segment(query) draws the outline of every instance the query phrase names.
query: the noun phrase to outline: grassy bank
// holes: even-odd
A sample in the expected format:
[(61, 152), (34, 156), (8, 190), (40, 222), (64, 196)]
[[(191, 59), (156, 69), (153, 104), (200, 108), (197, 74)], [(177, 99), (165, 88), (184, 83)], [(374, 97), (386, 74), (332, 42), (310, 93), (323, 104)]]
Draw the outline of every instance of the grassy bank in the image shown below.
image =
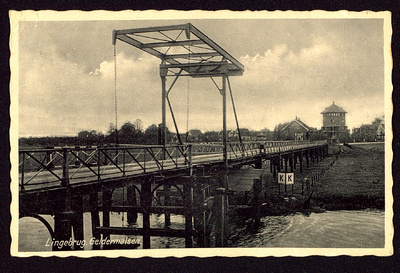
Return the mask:
[[(384, 209), (385, 203), (384, 199), (385, 191), (385, 174), (384, 172), (385, 160), (384, 152), (379, 149), (371, 149), (358, 146), (340, 146), (341, 152), (339, 156), (332, 155), (317, 163), (310, 164), (310, 168), (304, 168), (301, 174), (298, 168), (294, 170), (296, 180), (293, 188), (289, 184), (285, 195), (283, 185), (278, 185), (275, 178), (271, 174), (263, 175), (263, 191), (261, 194), (261, 214), (266, 215), (280, 215), (293, 212), (320, 212), (326, 210), (356, 210), (369, 208), (374, 209)], [(251, 201), (245, 200), (239, 196), (235, 202), (242, 203), (246, 203), (251, 205)], [(239, 210), (238, 214), (248, 215), (251, 211)], [(305, 177), (310, 183), (309, 188), (306, 187)], [(254, 195), (251, 191), (250, 196)], [(317, 173), (319, 176), (317, 180)]]
[(359, 146), (352, 146), (348, 147), (342, 147), (342, 152), (338, 160), (335, 165), (320, 182), (315, 185), (315, 194), (313, 200), (313, 204), (319, 207), (330, 210), (345, 209), (362, 209), (369, 208), (384, 209), (385, 183), (385, 155), (383, 151), (372, 149), (363, 148)]

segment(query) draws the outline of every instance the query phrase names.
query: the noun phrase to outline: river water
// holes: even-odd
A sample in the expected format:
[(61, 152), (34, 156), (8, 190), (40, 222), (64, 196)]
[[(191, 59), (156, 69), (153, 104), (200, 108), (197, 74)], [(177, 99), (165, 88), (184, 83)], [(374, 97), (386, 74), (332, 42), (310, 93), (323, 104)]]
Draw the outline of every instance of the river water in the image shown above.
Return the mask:
[[(256, 229), (249, 228), (246, 223), (237, 228), (237, 233), (228, 240), (228, 246), (236, 248), (245, 247), (260, 247), (275, 248), (286, 247), (309, 248), (383, 248), (385, 240), (385, 215), (383, 211), (363, 210), (361, 211), (329, 211), (322, 213), (313, 213), (306, 215), (300, 213), (283, 216), (269, 216), (261, 218), (261, 225)], [(48, 242), (50, 234), (41, 222), (33, 218), (21, 218), (19, 222), (19, 251), (51, 251), (51, 247)], [(151, 248), (184, 248), (185, 243), (184, 238), (171, 238), (151, 237)], [(125, 214), (112, 213), (110, 217), (111, 226), (127, 226)], [(171, 229), (184, 229), (184, 217), (176, 215), (171, 215)], [(91, 222), (89, 213), (84, 213), (84, 220), (85, 239), (88, 243), (91, 237)], [(163, 228), (163, 215), (151, 214), (151, 228)], [(53, 225), (52, 216), (42, 215), (46, 220)], [(125, 238), (125, 236), (111, 235), (111, 239)], [(84, 249), (92, 249), (91, 245), (87, 243)], [(141, 242), (141, 236), (132, 236)], [(139, 213), (138, 222), (140, 227), (141, 217)]]

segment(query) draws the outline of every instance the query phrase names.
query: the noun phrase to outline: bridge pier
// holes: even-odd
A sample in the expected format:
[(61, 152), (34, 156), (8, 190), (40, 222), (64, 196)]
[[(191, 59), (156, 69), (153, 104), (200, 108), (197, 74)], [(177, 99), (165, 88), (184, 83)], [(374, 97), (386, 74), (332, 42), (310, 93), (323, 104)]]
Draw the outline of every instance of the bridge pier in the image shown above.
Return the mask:
[(262, 164), (262, 157), (261, 156), (256, 160), (255, 165), (255, 169), (263, 169)]
[[(69, 212), (56, 212), (54, 216), (54, 240), (57, 241), (68, 241), (71, 239), (72, 235), (71, 229), (70, 214)], [(53, 251), (62, 250), (69, 250), (72, 248), (71, 247), (67, 245), (63, 245), (62, 248), (59, 248), (55, 245), (53, 245)]]
[(194, 207), (196, 212), (194, 216), (194, 228), (196, 232), (197, 236), (196, 234), (197, 247), (205, 247), (205, 239), (206, 235), (205, 233), (206, 229), (205, 224), (206, 226), (205, 211), (204, 207), (205, 199), (205, 192), (202, 186), (201, 180), (206, 179), (208, 179), (204, 177), (200, 179), (194, 184), (193, 195), (193, 199)]
[[(112, 195), (112, 190), (105, 190), (104, 192), (103, 190), (102, 202), (103, 212), (102, 210), (103, 222), (103, 227), (110, 227), (110, 214)], [(103, 235), (103, 239), (110, 239), (110, 234), (106, 232), (104, 232)]]
[[(98, 205), (98, 192), (94, 192), (90, 194), (90, 209), (91, 215), (92, 233), (92, 237), (95, 238), (96, 241), (101, 239), (101, 237), (99, 233), (96, 228), (100, 226), (99, 212)], [(93, 244), (92, 247), (93, 250), (100, 249), (100, 245)]]
[[(83, 197), (80, 195), (75, 195), (72, 199), (72, 208), (73, 212), (71, 216), (71, 223), (73, 230), (74, 235), (74, 239), (80, 242), (84, 240), (83, 219)], [(74, 247), (75, 250), (83, 250), (83, 245), (82, 247), (77, 245), (77, 242), (75, 242)]]
[[(55, 200), (55, 204), (54, 209), (55, 210), (54, 217), (54, 241), (69, 241), (72, 236), (71, 213), (72, 215), (71, 206), (71, 197), (70, 188), (66, 188)], [(57, 247), (59, 246), (53, 245), (53, 250), (69, 250), (72, 248), (67, 245), (63, 245), (61, 249)]]
[[(136, 195), (136, 191), (134, 186), (128, 186), (127, 189), (127, 205), (130, 207), (136, 206), (137, 204)], [(133, 209), (128, 209), (127, 212), (127, 220), (128, 226), (135, 225), (137, 224), (137, 220), (138, 216), (137, 211)]]
[(225, 246), (225, 239), (226, 241), (225, 234), (226, 233), (225, 226), (225, 209), (226, 211), (225, 202), (225, 188), (217, 188), (216, 191), (214, 199), (215, 203), (214, 204), (215, 234), (215, 247), (221, 247)]
[(254, 179), (253, 180), (253, 202), (254, 212), (255, 226), (256, 226), (260, 225), (260, 202), (261, 184), (261, 180), (260, 178), (256, 178)]
[(288, 170), (288, 157), (286, 154), (284, 157), (285, 171), (286, 174)]
[(185, 247), (188, 248), (192, 248), (193, 244), (192, 232), (193, 228), (193, 223), (192, 219), (193, 215), (192, 211), (193, 201), (193, 176), (188, 176), (190, 177), (185, 177), (183, 183), (183, 187), (184, 211), (186, 236), (185, 237)]
[(301, 151), (299, 157), (300, 172), (301, 174), (303, 171), (303, 151)]
[(293, 164), (294, 166), (294, 155), (292, 152), (291, 155), (289, 157), (289, 163), (291, 172), (293, 172), (294, 168)]
[(152, 179), (146, 178), (148, 179), (144, 179), (141, 183), (141, 196), (140, 200), (143, 211), (142, 216), (143, 214), (143, 249), (150, 249), (150, 213), (152, 202), (151, 180)]
[[(165, 206), (169, 206), (170, 204), (170, 192), (171, 186), (168, 182), (164, 181), (163, 190), (164, 200), (164, 204)], [(164, 222), (165, 220), (164, 227), (167, 228), (165, 229), (170, 228), (171, 224), (170, 213), (169, 211), (166, 211), (164, 215)]]

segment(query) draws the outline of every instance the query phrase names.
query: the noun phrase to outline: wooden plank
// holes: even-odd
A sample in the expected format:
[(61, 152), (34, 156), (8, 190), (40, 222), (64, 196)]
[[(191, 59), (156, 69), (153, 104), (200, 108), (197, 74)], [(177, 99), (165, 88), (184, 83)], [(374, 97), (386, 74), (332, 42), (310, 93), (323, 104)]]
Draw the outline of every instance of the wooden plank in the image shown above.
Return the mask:
[(142, 236), (146, 234), (147, 235), (151, 236), (172, 237), (184, 237), (192, 235), (196, 234), (195, 233), (195, 231), (178, 230), (170, 229), (154, 229), (154, 228), (146, 230), (141, 228), (137, 228), (135, 229), (127, 227), (96, 227), (96, 232), (101, 233), (121, 235), (138, 235)]

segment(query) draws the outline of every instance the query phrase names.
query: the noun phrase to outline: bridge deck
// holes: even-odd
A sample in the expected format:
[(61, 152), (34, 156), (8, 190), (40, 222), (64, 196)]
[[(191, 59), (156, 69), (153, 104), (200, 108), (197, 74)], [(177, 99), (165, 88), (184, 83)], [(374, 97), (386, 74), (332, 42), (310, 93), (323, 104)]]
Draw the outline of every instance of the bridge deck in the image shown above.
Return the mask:
[[(159, 146), (124, 145), (117, 147), (83, 147), (50, 149), (20, 150), (19, 185), (21, 194), (32, 192), (61, 188), (67, 185), (74, 187), (106, 181), (110, 182), (130, 178), (139, 178), (145, 175), (184, 175), (188, 175), (190, 169), (197, 166), (208, 165), (220, 166), (224, 163), (222, 145), (208, 144), (195, 144), (191, 145)], [(250, 164), (261, 157), (265, 159), (281, 154), (290, 153), (327, 144), (319, 142), (259, 142), (257, 143), (230, 143), (227, 148), (228, 162), (230, 166), (237, 164)]]

